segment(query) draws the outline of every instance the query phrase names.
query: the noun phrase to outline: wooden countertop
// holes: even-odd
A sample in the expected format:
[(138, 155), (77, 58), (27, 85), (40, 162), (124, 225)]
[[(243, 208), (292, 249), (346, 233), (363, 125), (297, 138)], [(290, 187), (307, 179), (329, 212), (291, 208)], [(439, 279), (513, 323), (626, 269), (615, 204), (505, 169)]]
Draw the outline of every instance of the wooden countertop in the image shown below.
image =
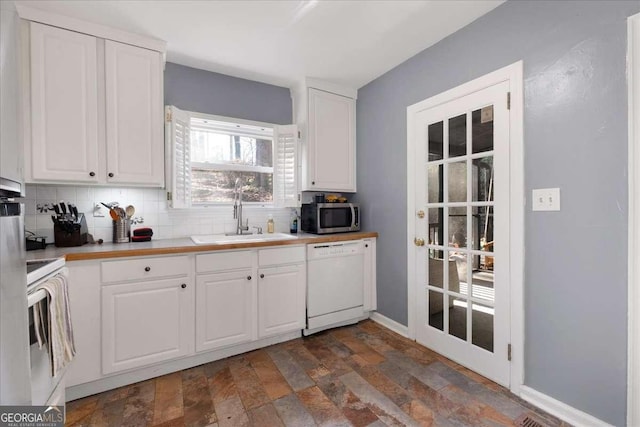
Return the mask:
[(149, 242), (131, 243), (119, 243), (87, 244), (79, 247), (61, 248), (49, 246), (44, 250), (27, 251), (27, 260), (31, 260), (64, 257), (66, 261), (76, 261), (115, 258), (160, 255), (238, 249), (245, 249), (276, 246), (297, 245), (312, 243), (326, 243), (379, 237), (377, 232), (354, 232), (326, 235), (317, 235), (301, 233), (293, 239), (264, 241), (260, 242), (248, 242), (224, 244), (197, 245), (189, 238), (153, 240)]

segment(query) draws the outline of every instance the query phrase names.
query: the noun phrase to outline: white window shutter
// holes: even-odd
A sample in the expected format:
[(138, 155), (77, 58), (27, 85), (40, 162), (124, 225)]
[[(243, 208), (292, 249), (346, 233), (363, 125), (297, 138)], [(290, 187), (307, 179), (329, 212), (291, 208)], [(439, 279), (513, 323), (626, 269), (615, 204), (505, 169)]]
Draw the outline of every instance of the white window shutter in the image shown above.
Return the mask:
[(275, 157), (274, 155), (274, 186), (273, 191), (274, 205), (277, 207), (299, 207), (298, 165), (299, 142), (298, 135), (298, 130), (296, 125), (274, 126)]
[(169, 206), (176, 209), (191, 208), (191, 164), (190, 141), (190, 117), (188, 113), (178, 109), (173, 106), (166, 106), (166, 136), (168, 144), (169, 164), (170, 170), (169, 193)]

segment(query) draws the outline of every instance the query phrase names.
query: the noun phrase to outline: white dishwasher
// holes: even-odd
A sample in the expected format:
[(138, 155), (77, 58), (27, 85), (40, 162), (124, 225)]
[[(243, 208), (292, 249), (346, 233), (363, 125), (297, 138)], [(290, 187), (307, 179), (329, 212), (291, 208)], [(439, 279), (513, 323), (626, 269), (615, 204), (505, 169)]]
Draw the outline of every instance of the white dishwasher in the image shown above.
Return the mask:
[(363, 305), (364, 297), (364, 244), (362, 240), (307, 245), (307, 329), (302, 332), (306, 335), (325, 329), (359, 321), (364, 315)]

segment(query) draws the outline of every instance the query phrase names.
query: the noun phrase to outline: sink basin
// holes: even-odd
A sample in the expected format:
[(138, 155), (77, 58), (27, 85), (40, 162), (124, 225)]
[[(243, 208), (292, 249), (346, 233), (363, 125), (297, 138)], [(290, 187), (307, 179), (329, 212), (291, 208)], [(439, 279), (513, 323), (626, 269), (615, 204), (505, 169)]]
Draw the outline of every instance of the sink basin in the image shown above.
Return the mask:
[(220, 234), (191, 236), (191, 240), (196, 244), (202, 245), (213, 244), (247, 243), (295, 239), (298, 237), (296, 236), (284, 233), (273, 233), (271, 234), (262, 234), (240, 235), (226, 235)]

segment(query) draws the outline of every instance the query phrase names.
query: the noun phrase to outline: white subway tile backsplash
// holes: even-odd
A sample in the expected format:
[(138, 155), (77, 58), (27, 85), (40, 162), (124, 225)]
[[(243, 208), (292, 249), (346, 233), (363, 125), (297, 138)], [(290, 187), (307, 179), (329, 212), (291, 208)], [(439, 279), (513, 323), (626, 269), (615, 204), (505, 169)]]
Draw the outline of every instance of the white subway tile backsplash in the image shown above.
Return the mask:
[[(47, 237), (47, 242), (53, 242), (53, 224), (50, 217), (54, 211), (37, 212), (36, 205), (46, 203), (53, 204), (63, 200), (67, 203), (74, 203), (80, 212), (84, 212), (89, 231), (97, 241), (100, 237), (105, 241), (112, 241), (112, 221), (106, 208), (102, 208), (103, 217), (93, 217), (94, 205), (101, 203), (117, 202), (122, 206), (132, 205), (136, 208), (135, 216), (144, 218), (144, 223), (132, 226), (132, 228), (149, 227), (154, 230), (154, 239), (182, 238), (197, 234), (216, 234), (236, 232), (236, 222), (233, 218), (233, 210), (231, 206), (218, 206), (188, 210), (175, 210), (168, 208), (164, 189), (94, 187), (76, 186), (27, 185), (24, 201), (26, 210), (25, 223), (30, 230)], [(250, 230), (255, 232), (254, 226), (260, 226), (266, 232), (268, 215), (273, 214), (276, 232), (289, 232), (289, 209), (258, 208), (245, 206), (244, 218), (249, 220)]]

